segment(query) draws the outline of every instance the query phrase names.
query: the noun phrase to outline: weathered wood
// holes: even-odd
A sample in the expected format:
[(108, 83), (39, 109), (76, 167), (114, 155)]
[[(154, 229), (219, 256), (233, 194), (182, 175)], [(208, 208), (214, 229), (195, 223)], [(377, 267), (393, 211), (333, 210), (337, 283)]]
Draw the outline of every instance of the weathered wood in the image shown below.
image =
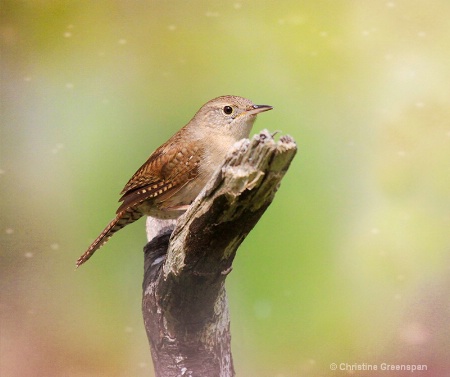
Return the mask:
[(143, 317), (150, 344), (156, 376), (161, 377), (183, 376), (228, 377), (235, 376), (230, 345), (230, 325), (226, 293), (224, 285), (226, 277), (230, 271), (238, 247), (257, 222), (272, 201), (282, 179), (296, 153), (296, 144), (290, 136), (283, 136), (277, 143), (268, 131), (264, 130), (250, 140), (244, 139), (235, 144), (221, 167), (186, 212), (177, 221), (148, 218), (147, 223), (148, 243), (145, 248), (145, 268), (143, 288)]

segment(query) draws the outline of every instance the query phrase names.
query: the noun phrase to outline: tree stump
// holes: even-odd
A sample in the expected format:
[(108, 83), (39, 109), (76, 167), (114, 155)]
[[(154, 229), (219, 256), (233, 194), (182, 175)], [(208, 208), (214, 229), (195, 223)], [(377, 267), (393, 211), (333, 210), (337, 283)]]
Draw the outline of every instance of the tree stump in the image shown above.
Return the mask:
[(145, 327), (149, 341), (156, 377), (190, 376), (201, 377), (230, 377), (235, 375), (230, 344), (230, 323), (226, 293), (224, 284), (226, 277), (231, 271), (237, 248), (255, 225), (272, 201), (281, 181), (297, 151), (295, 141), (290, 136), (282, 136), (277, 143), (268, 131), (264, 130), (250, 140), (244, 139), (235, 144), (216, 173), (185, 213), (178, 220), (160, 220), (149, 217), (147, 221), (147, 234), (149, 242), (144, 249), (145, 258), (142, 307)]

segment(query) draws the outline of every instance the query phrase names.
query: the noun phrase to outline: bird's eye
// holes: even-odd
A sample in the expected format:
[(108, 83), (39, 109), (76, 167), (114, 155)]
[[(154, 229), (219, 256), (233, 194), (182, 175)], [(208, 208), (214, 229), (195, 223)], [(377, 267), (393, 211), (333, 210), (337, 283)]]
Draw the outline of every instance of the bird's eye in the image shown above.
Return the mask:
[(233, 110), (234, 109), (230, 106), (226, 106), (223, 108), (223, 112), (228, 115), (232, 114)]

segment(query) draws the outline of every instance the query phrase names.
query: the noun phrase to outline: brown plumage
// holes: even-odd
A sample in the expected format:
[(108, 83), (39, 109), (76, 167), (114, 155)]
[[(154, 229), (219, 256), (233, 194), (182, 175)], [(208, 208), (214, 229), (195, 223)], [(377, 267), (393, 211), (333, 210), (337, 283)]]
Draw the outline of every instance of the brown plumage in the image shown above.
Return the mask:
[(248, 136), (258, 113), (272, 109), (272, 107), (264, 105), (255, 105), (250, 101), (244, 98), (235, 96), (222, 96), (207, 102), (196, 114), (191, 121), (155, 151), (130, 179), (122, 191), (121, 204), (116, 212), (116, 216), (77, 261), (77, 267), (87, 261), (114, 233), (145, 215), (166, 219), (171, 219), (179, 217), (196, 197), (220, 164), (233, 143)]

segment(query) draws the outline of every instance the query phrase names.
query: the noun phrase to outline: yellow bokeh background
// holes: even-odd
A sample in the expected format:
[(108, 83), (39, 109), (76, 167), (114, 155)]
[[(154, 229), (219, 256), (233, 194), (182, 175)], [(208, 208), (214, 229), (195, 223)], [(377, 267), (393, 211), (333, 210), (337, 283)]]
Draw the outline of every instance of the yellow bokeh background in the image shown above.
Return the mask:
[[(299, 150), (271, 206), (238, 251), (227, 285), (230, 306), (233, 357), (238, 376), (280, 377), (349, 375), (347, 364), (427, 364), (426, 376), (442, 376), (450, 374), (450, 98), (450, 2), (443, 0), (337, 1), (118, 1), (3, 1), (1, 5), (0, 44), (1, 49), (0, 210), (0, 376), (71, 376), (152, 376), (153, 370), (140, 307), (145, 237), (144, 220), (123, 229), (88, 263), (75, 272), (74, 262), (114, 215), (121, 188), (149, 154), (188, 121), (205, 101), (225, 93), (248, 97), (256, 103), (274, 105), (274, 110), (260, 115), (252, 131), (265, 128), (294, 136)], [(364, 376), (410, 376), (409, 372), (352, 372)]]

